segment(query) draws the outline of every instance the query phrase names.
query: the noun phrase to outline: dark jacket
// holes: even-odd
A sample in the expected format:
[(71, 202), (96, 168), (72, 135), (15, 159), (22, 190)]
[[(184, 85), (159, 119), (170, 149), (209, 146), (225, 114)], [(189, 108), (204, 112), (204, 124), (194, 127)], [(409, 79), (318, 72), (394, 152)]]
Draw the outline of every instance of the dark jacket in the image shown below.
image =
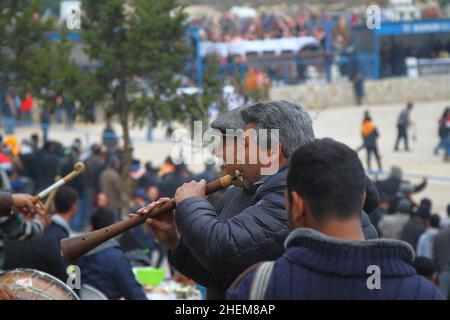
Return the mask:
[(77, 263), (81, 271), (81, 281), (94, 287), (102, 292), (111, 300), (116, 300), (122, 297), (128, 300), (146, 300), (145, 294), (141, 286), (136, 280), (132, 271), (131, 266), (124, 253), (120, 248), (116, 240), (110, 240), (91, 251), (85, 256), (79, 259)]
[[(286, 240), (286, 253), (276, 261), (263, 299), (324, 299), (329, 300), (333, 299), (396, 300), (441, 300), (444, 298), (435, 285), (423, 277), (417, 275), (415, 269), (410, 265), (414, 258), (414, 252), (408, 244), (397, 240), (391, 240), (347, 241), (330, 237), (311, 229), (295, 229)], [(229, 291), (227, 296), (231, 299), (248, 299), (255, 271), (250, 271), (236, 282)], [(368, 285), (370, 276), (375, 274), (368, 271), (368, 266), (377, 265), (380, 269), (380, 289), (369, 289)]]
[[(182, 240), (179, 248), (169, 256), (170, 263), (179, 271), (202, 285), (207, 286), (209, 299), (223, 299), (226, 289), (237, 276), (249, 266), (260, 261), (278, 258), (284, 252), (283, 243), (290, 231), (288, 225), (285, 210), (285, 196), (287, 167), (280, 170), (276, 175), (264, 177), (254, 197), (242, 189), (233, 187), (228, 190), (219, 204), (217, 210), (207, 201), (201, 198), (193, 197), (186, 199), (177, 206), (177, 223), (182, 235)], [(378, 237), (376, 230), (364, 212), (363, 226), (367, 238)]]
[(11, 270), (17, 268), (29, 268), (39, 270), (50, 274), (65, 282), (67, 278), (65, 263), (60, 253), (59, 245), (58, 245), (51, 239), (44, 237), (36, 237), (36, 238), (24, 240), (9, 240), (5, 242), (5, 260), (3, 268), (6, 270)]
[(162, 180), (160, 186), (161, 195), (164, 197), (168, 197), (173, 198), (178, 187), (179, 187), (185, 183), (187, 181), (177, 172), (172, 172), (167, 174), (162, 178)]
[[(394, 177), (388, 177), (387, 179), (378, 181), (375, 184), (381, 198), (391, 201), (395, 198), (400, 188), (401, 183), (403, 182), (407, 183), (407, 181), (403, 181)], [(427, 186), (427, 182), (422, 182), (421, 184), (414, 186), (413, 192), (416, 193), (421, 191)], [(395, 204), (390, 204), (390, 208), (389, 213), (395, 213)]]
[(439, 232), (434, 239), (433, 250), (433, 258), (440, 272), (446, 265), (450, 265), (450, 227), (447, 227)]
[(376, 149), (377, 145), (377, 140), (379, 136), (379, 134), (377, 128), (376, 128), (368, 135), (363, 137), (363, 141), (364, 145), (367, 149)]
[[(182, 246), (171, 256), (171, 261), (179, 271), (202, 284), (220, 291), (224, 294), (226, 289), (237, 276), (249, 266), (257, 262), (267, 259), (275, 259), (283, 253), (283, 241), (289, 233), (288, 223), (284, 209), (286, 201), (284, 197), (287, 167), (283, 167), (276, 175), (268, 176), (261, 180), (261, 184), (252, 198), (249, 206), (239, 212), (233, 213), (222, 210), (219, 214), (224, 215), (224, 219), (219, 218), (215, 209), (208, 201), (198, 197), (192, 197), (184, 200), (178, 205), (176, 214), (178, 227), (182, 234), (183, 240)], [(209, 283), (201, 282), (206, 279), (197, 279), (193, 277), (198, 273), (198, 264), (208, 271)], [(182, 256), (186, 254), (187, 249), (198, 262), (190, 265), (182, 265)], [(233, 201), (233, 205), (237, 205), (238, 201)]]
[(408, 243), (412, 246), (414, 250), (416, 250), (418, 241), (423, 232), (425, 232), (426, 228), (426, 226), (422, 223), (419, 220), (416, 216), (412, 216), (408, 221), (403, 228), (400, 239)]
[(65, 238), (69, 237), (69, 234), (65, 228), (64, 228), (60, 225), (54, 222), (52, 222), (47, 228), (44, 233), (44, 236), (53, 240), (59, 245), (60, 241)]

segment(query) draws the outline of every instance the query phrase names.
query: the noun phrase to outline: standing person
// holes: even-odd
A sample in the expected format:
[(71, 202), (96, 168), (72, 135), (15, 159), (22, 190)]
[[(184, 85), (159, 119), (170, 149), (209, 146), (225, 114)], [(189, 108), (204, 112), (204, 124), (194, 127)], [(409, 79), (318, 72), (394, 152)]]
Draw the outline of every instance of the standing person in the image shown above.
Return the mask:
[(48, 141), (48, 132), (50, 125), (50, 113), (47, 107), (43, 107), (41, 112), (40, 117), (41, 126), (43, 133), (43, 139), (44, 143)]
[(118, 138), (110, 122), (108, 121), (104, 130), (103, 129), (102, 138), (102, 144), (106, 146), (109, 152), (113, 152), (116, 148), (118, 144)]
[(434, 148), (434, 154), (437, 155), (440, 149), (444, 149), (445, 147), (446, 138), (450, 130), (450, 128), (447, 128), (446, 124), (448, 117), (450, 113), (450, 107), (447, 107), (444, 111), (443, 115), (441, 117), (438, 122), (438, 131), (439, 141), (438, 145)]
[(108, 167), (101, 173), (100, 178), (100, 184), (101, 192), (105, 193), (108, 200), (108, 207), (115, 212), (117, 219), (120, 219), (121, 215), (122, 204), (124, 203), (124, 196), (125, 194), (122, 188), (122, 180), (120, 176), (120, 172), (121, 164), (119, 158), (112, 156), (108, 161)]
[(446, 119), (442, 119), (442, 127), (443, 125), (442, 132), (443, 146), (445, 151), (444, 156), (444, 161), (450, 161), (450, 108), (448, 108), (447, 116)]
[(28, 91), (25, 97), (21, 102), (20, 106), (21, 120), (27, 123), (25, 124), (28, 125), (32, 122), (32, 112), (34, 100), (32, 94)]
[(360, 72), (357, 72), (353, 81), (353, 85), (355, 97), (356, 99), (357, 105), (362, 105), (362, 101), (364, 97), (365, 93), (364, 88), (364, 79)]
[[(320, 139), (300, 147), (295, 151), (290, 160), (287, 182), (286, 213), (291, 231), (284, 243), (286, 250), (282, 257), (273, 262), (267, 262), (254, 265), (241, 274), (228, 290), (228, 298), (235, 299), (271, 300), (282, 299), (366, 299), (391, 300), (395, 299), (420, 300), (424, 299), (437, 300), (443, 299), (437, 288), (429, 281), (419, 276), (411, 265), (415, 254), (410, 246), (403, 242), (384, 239), (366, 241), (361, 226), (360, 214), (364, 200), (367, 181), (362, 164), (355, 152), (345, 145), (330, 139)], [(368, 289), (368, 266), (377, 266), (381, 271), (381, 285), (374, 290)]]
[(63, 98), (62, 94), (58, 94), (55, 99), (55, 114), (56, 122), (60, 124), (63, 123), (64, 119)]
[(408, 138), (408, 133), (407, 131), (408, 127), (412, 125), (412, 123), (410, 117), (411, 112), (414, 106), (412, 102), (408, 102), (406, 108), (402, 110), (398, 118), (397, 123), (398, 134), (395, 146), (395, 151), (399, 151), (399, 144), (402, 139), (404, 141), (405, 151), (409, 151)]
[(14, 134), (14, 127), (16, 115), (16, 110), (14, 102), (14, 98), (11, 92), (6, 92), (4, 104), (3, 116), (4, 115), (6, 119), (6, 128), (5, 133), (10, 135)]
[(379, 170), (382, 171), (382, 166), (377, 144), (377, 140), (379, 136), (378, 130), (373, 122), (371, 116), (366, 113), (364, 117), (361, 130), (361, 134), (363, 139), (363, 143), (367, 153), (367, 166), (369, 171), (371, 171), (371, 157), (373, 153), (375, 157), (378, 165)]

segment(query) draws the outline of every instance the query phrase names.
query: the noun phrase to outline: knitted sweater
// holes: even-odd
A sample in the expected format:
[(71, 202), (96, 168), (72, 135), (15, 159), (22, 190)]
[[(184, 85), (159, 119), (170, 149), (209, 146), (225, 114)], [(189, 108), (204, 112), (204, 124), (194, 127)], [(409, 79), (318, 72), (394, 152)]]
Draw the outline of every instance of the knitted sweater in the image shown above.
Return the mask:
[[(431, 282), (418, 275), (410, 264), (414, 258), (414, 252), (410, 245), (402, 241), (381, 239), (362, 241), (347, 241), (330, 237), (311, 229), (304, 229), (293, 230), (286, 240), (285, 245), (287, 251), (276, 261), (268, 283), (265, 299), (420, 299), (443, 299), (442, 295)], [(248, 299), (255, 270), (248, 272), (234, 283), (228, 291), (227, 298), (232, 299)], [(373, 271), (368, 271), (368, 266), (378, 266), (380, 271), (380, 289), (375, 288), (367, 283), (373, 284), (371, 276), (375, 276)]]

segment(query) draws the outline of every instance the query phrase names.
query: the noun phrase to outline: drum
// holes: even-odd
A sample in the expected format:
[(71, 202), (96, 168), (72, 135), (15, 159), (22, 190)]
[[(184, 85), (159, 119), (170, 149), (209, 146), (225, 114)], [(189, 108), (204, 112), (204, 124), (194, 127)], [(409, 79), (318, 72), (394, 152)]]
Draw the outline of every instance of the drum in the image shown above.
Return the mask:
[(34, 269), (18, 268), (4, 273), (0, 275), (0, 283), (8, 285), (11, 290), (15, 295), (17, 300), (80, 300), (76, 293), (63, 282), (51, 275)]

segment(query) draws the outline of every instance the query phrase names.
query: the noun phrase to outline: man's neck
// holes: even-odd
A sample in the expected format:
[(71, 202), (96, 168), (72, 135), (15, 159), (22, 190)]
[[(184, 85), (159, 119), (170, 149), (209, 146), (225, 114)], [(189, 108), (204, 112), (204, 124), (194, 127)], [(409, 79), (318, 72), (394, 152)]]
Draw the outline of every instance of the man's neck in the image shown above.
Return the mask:
[(66, 213), (57, 213), (58, 216), (62, 219), (68, 223), (70, 223), (70, 214)]
[(343, 221), (335, 220), (330, 221), (315, 228), (318, 231), (335, 238), (346, 240), (361, 241), (365, 239), (361, 226), (361, 222), (359, 218), (355, 218), (349, 219)]

